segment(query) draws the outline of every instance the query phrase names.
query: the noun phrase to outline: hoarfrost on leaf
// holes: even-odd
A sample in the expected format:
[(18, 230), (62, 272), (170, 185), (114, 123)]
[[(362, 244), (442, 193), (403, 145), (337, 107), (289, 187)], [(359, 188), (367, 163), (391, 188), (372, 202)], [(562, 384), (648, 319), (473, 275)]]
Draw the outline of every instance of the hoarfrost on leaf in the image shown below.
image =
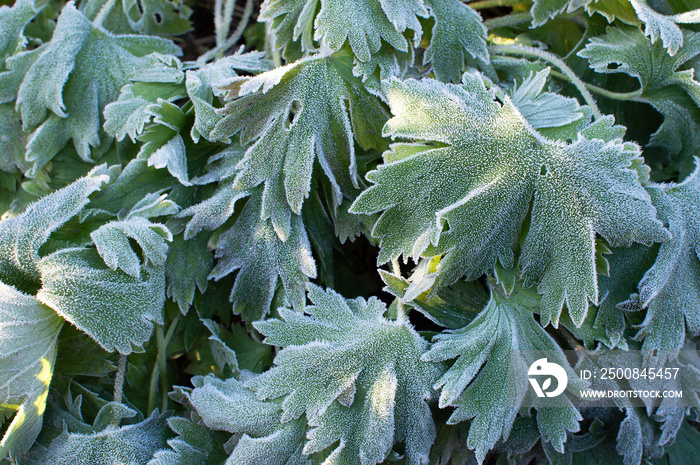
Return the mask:
[(621, 141), (611, 116), (602, 118), (581, 131), (572, 144), (545, 139), (534, 131), (508, 97), (502, 94), (502, 102), (495, 101), (480, 75), (465, 73), (462, 85), (445, 84), (429, 79), (386, 82), (385, 89), (394, 117), (385, 125), (384, 134), (395, 138), (426, 142), (397, 143), (384, 155), (385, 163), (366, 177), (375, 184), (359, 196), (350, 211), (361, 213), (383, 212), (371, 233), (380, 240), (379, 263), (400, 257), (442, 256), (434, 273), (435, 289), (451, 284), (464, 275), (469, 281), (494, 268), (497, 260), (506, 268), (514, 266), (514, 249), (522, 223), (529, 214), (529, 228), (521, 239), (519, 263), (526, 284), (538, 282), (542, 300), (542, 323), (557, 325), (565, 302), (574, 323), (579, 326), (585, 318), (589, 302), (598, 302), (595, 244), (596, 232), (616, 246), (665, 241), (668, 237), (640, 181), (648, 179), (637, 144)]
[(581, 416), (567, 396), (549, 397), (546, 402), (537, 402), (528, 384), (528, 368), (541, 357), (537, 354), (546, 354), (549, 360), (565, 368), (569, 381), (569, 389), (582, 388), (584, 384), (569, 366), (564, 354), (556, 342), (533, 318), (530, 310), (521, 304), (515, 294), (508, 299), (494, 290), (489, 302), (480, 315), (466, 327), (437, 335), (430, 350), (421, 359), (438, 362), (456, 358), (455, 364), (437, 381), (434, 387), (441, 390), (439, 405), (442, 409), (447, 406), (457, 407), (447, 422), (453, 424), (471, 419), (467, 446), (475, 451), (478, 461), (483, 462), (486, 454), (498, 441), (507, 439), (522, 404), (535, 405), (537, 409), (537, 424), (544, 442), (549, 442), (558, 452), (563, 452), (567, 431), (578, 432)]
[(309, 285), (309, 298), (314, 304), (305, 308), (307, 315), (281, 308), (278, 312), (283, 320), (269, 320), (253, 324), (266, 338), (265, 343), (285, 347), (275, 359), (273, 368), (247, 383), (261, 399), (283, 398), (281, 422), (297, 419), (305, 414), (311, 429), (303, 452), (308, 454), (324, 451), (339, 440), (339, 445), (331, 452), (334, 462), (370, 465), (383, 462), (396, 442), (405, 442), (406, 463), (416, 465), (426, 459), (435, 436), (435, 428), (427, 401), (432, 395), (431, 385), (437, 378), (441, 366), (419, 360), (428, 345), (406, 321), (384, 319), (385, 305), (375, 298), (347, 300), (333, 291)]
[(54, 311), (40, 303), (35, 297), (27, 295), (0, 281), (0, 411), (4, 419), (14, 415), (13, 419), (6, 428), (0, 444), (0, 461), (8, 455), (12, 461), (28, 450), (42, 429), (42, 416), (45, 409), (55, 361), (57, 340), (63, 321)]

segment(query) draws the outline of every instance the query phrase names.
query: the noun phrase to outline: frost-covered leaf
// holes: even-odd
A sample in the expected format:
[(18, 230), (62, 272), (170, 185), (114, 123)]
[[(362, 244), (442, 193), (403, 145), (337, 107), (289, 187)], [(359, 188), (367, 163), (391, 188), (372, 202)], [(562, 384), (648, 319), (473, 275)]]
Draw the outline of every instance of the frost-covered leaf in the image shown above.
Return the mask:
[(12, 173), (18, 170), (25, 171), (28, 167), (24, 159), (25, 150), (27, 141), (27, 135), (22, 131), (19, 116), (10, 104), (0, 104), (0, 171)]
[(123, 11), (127, 19), (132, 30), (140, 34), (149, 35), (156, 35), (173, 36), (182, 35), (193, 28), (189, 19), (192, 13), (192, 9), (182, 0), (122, 0)]
[(0, 71), (5, 69), (4, 63), (5, 59), (13, 55), (26, 46), (26, 39), (23, 33), (26, 26), (42, 8), (33, 0), (17, 0), (11, 7), (4, 5), (0, 8)]
[(159, 105), (160, 100), (171, 102), (185, 97), (187, 93), (184, 84), (185, 74), (182, 69), (182, 64), (175, 56), (154, 56), (164, 64), (162, 68), (149, 69), (143, 70), (138, 77), (132, 76), (131, 80), (135, 82), (126, 85), (122, 88), (118, 99), (106, 105), (104, 109), (104, 131), (122, 141), (127, 134), (132, 141), (139, 135), (143, 133), (147, 123), (151, 122), (156, 115), (155, 110)]
[[(94, 433), (84, 434), (65, 431), (51, 442), (50, 446), (44, 450), (36, 450), (24, 463), (28, 465), (43, 465), (49, 463), (53, 465), (75, 465), (79, 464), (102, 465), (129, 464), (146, 464), (156, 452), (167, 447), (166, 441), (169, 435), (166, 419), (167, 415), (155, 412), (150, 417), (138, 423), (120, 427), (108, 426), (102, 430)], [(132, 415), (136, 413), (132, 410)]]
[(207, 248), (208, 235), (201, 234), (196, 237), (185, 240), (182, 235), (175, 236), (170, 248), (170, 252), (165, 264), (165, 271), (167, 286), (167, 295), (177, 303), (182, 313), (186, 313), (193, 301), (196, 287), (203, 294), (207, 287), (207, 278), (213, 267), (213, 255)]
[(42, 418), (45, 408), (56, 355), (56, 344), (63, 321), (56, 313), (32, 297), (0, 281), (0, 412), (4, 420), (14, 415), (13, 420), (8, 424), (3, 424), (4, 434), (0, 443), (0, 460), (7, 456), (12, 460), (29, 449), (42, 428)]
[(152, 153), (148, 159), (148, 165), (153, 166), (158, 169), (167, 168), (168, 172), (182, 184), (186, 186), (191, 186), (189, 179), (187, 168), (187, 157), (185, 144), (181, 136), (178, 134)]
[(471, 8), (458, 0), (426, 0), (431, 15), (435, 20), (435, 24), (432, 29), (430, 44), (425, 53), (422, 64), (432, 63), (432, 70), (438, 80), (452, 82), (459, 82), (462, 73), (465, 69), (469, 59), (478, 59), (487, 63), (489, 59), (486, 47), (486, 29), (483, 25), (480, 16)]
[(0, 222), (0, 280), (21, 289), (31, 290), (39, 286), (40, 274), (36, 264), (39, 260), (39, 249), (48, 239), (50, 235), (72, 217), (79, 213), (88, 202), (91, 194), (100, 189), (101, 185), (109, 179), (107, 168), (104, 164), (93, 170), (86, 176), (28, 206), (23, 214)]
[(673, 17), (668, 17), (657, 12), (648, 5), (646, 0), (628, 0), (634, 9), (639, 20), (645, 24), (645, 35), (650, 38), (652, 43), (656, 42), (659, 38), (670, 56), (675, 55), (683, 44), (684, 40), (683, 33), (675, 22)]
[(172, 235), (169, 229), (162, 224), (154, 223), (141, 217), (135, 217), (122, 221), (111, 221), (101, 226), (90, 235), (100, 255), (109, 268), (113, 270), (121, 269), (131, 276), (139, 280), (142, 263), (137, 253), (130, 244), (130, 239), (134, 240), (143, 252), (144, 266), (162, 267), (166, 261), (168, 249), (166, 241), (172, 242)]
[(664, 122), (650, 140), (649, 145), (667, 151), (671, 157), (677, 158), (681, 165), (682, 177), (692, 171), (692, 160), (700, 140), (700, 115), (698, 109), (700, 105), (700, 83), (696, 80), (695, 69), (683, 69), (685, 64), (697, 57), (700, 52), (700, 34), (684, 30), (684, 44), (674, 56), (670, 56), (659, 42), (653, 44), (645, 38), (639, 28), (630, 26), (621, 26), (608, 29), (605, 35), (591, 39), (584, 49), (579, 52), (579, 56), (588, 59), (591, 67), (599, 73), (625, 73), (639, 80), (641, 87), (641, 95), (635, 99), (650, 104), (664, 116)]
[(422, 0), (266, 0), (262, 6), (259, 19), (272, 24), (275, 49), (286, 47), (292, 42), (301, 39), (301, 48), (305, 51), (315, 51), (314, 39), (334, 51), (339, 50), (347, 40), (355, 55), (363, 62), (369, 61), (372, 55), (379, 51), (382, 40), (401, 51), (407, 51), (409, 45), (403, 34), (407, 29), (413, 31), (414, 41), (418, 43), (423, 32), (418, 17), (428, 17), (428, 12)]
[[(585, 118), (581, 107), (575, 99), (544, 91), (550, 69), (547, 68), (535, 74), (531, 74), (519, 84), (515, 86), (510, 94), (513, 103), (521, 114), (534, 129), (541, 130), (545, 128), (558, 128), (569, 125), (575, 121), (582, 120), (581, 129), (589, 122), (590, 118)], [(578, 133), (575, 127), (573, 137)], [(566, 139), (566, 136), (558, 139)]]
[(163, 266), (142, 266), (139, 279), (132, 277), (120, 270), (110, 270), (95, 249), (74, 248), (61, 250), (41, 259), (37, 265), (40, 273), (43, 285), (37, 296), (40, 301), (52, 308), (60, 315), (87, 334), (109, 352), (116, 350), (124, 355), (138, 350), (150, 337), (154, 323), (163, 324), (162, 310), (165, 298), (165, 283)]
[(256, 398), (255, 393), (245, 388), (242, 382), (233, 378), (224, 381), (210, 375), (206, 377), (196, 377), (192, 379), (193, 389), (185, 395), (188, 402), (209, 429), (233, 433), (240, 437), (224, 465), (253, 465), (261, 463), (272, 465), (302, 465), (311, 463), (302, 453), (306, 429), (304, 418), (280, 423), (283, 413), (279, 402), (262, 401)]
[(176, 438), (168, 439), (167, 443), (171, 448), (156, 452), (152, 460), (147, 465), (220, 465), (226, 457), (215, 446), (211, 431), (206, 427), (186, 418), (178, 417), (171, 417), (166, 421), (171, 430), (177, 434)]
[(254, 77), (241, 84), (236, 98), (227, 104), (225, 118), (217, 124), (212, 136), (229, 138), (240, 131), (243, 144), (255, 142), (248, 150), (235, 180), (236, 188), (248, 189), (264, 183), (262, 218), (270, 218), (277, 233), (283, 240), (288, 236), (292, 212), (299, 214), (305, 198), (309, 195), (313, 165), (318, 162), (332, 186), (334, 207), (340, 204), (344, 198), (354, 198), (358, 184), (357, 164), (354, 146), (355, 140), (363, 148), (381, 148), (384, 144), (377, 128), (386, 121), (386, 114), (379, 99), (365, 89), (360, 79), (352, 75), (352, 58), (344, 51), (333, 55), (320, 54)]
[(630, 307), (631, 301), (631, 295), (637, 292), (637, 284), (642, 278), (644, 274), (653, 264), (656, 253), (656, 247), (647, 247), (640, 244), (633, 244), (630, 248), (615, 249), (606, 258), (609, 263), (609, 276), (599, 276), (599, 283), (601, 298), (594, 324), (595, 328), (603, 328), (612, 345), (625, 344), (624, 332), (628, 325), (625, 314), (631, 310), (636, 310), (635, 306)]
[(216, 97), (221, 97), (225, 93), (219, 89), (235, 81), (238, 76), (235, 70), (240, 70), (254, 74), (271, 70), (273, 65), (265, 59), (263, 52), (255, 52), (243, 53), (242, 48), (233, 55), (220, 59), (208, 64), (197, 70), (191, 70), (187, 72), (186, 83), (187, 93), (194, 107), (195, 113), (195, 122), (191, 132), (192, 139), (196, 142), (202, 137), (211, 139), (210, 135), (216, 125), (222, 118), (213, 104)]
[(153, 68), (159, 66), (159, 60), (148, 53), (178, 54), (181, 50), (169, 41), (155, 37), (128, 35), (114, 35), (95, 26), (69, 2), (62, 11), (52, 38), (28, 70), (19, 89), (17, 104), (26, 131), (38, 126), (27, 147), (27, 160), (36, 162), (34, 170), (42, 168), (71, 138), (80, 157), (85, 160), (90, 161), (90, 147), (100, 146), (102, 119), (102, 112), (106, 104), (117, 99), (120, 89), (133, 77), (138, 75), (143, 68)]
[(549, 442), (558, 452), (563, 452), (568, 431), (577, 432), (582, 418), (567, 396), (550, 397), (544, 402), (538, 400), (528, 386), (528, 372), (530, 365), (542, 357), (563, 367), (568, 375), (568, 389), (581, 388), (583, 383), (570, 367), (560, 347), (533, 318), (531, 311), (522, 305), (515, 295), (508, 298), (493, 290), (491, 299), (480, 315), (466, 327), (455, 331), (444, 332), (435, 337), (433, 347), (423, 356), (422, 360), (439, 361), (457, 359), (448, 371), (435, 383), (435, 388), (441, 388), (439, 407), (453, 406), (457, 408), (447, 422), (452, 424), (471, 419), (467, 447), (474, 449), (479, 462), (483, 462), (485, 455), (497, 442), (508, 438), (516, 416), (523, 405), (537, 407), (537, 425), (545, 442)]
[(233, 226), (219, 236), (216, 245), (217, 263), (209, 277), (218, 280), (239, 269), (230, 298), (233, 303), (234, 313), (241, 314), (244, 321), (254, 321), (262, 318), (268, 313), (278, 281), (281, 281), (287, 299), (297, 309), (302, 309), (305, 301), (305, 286), (309, 278), (316, 278), (316, 267), (311, 252), (310, 244), (303, 222), (299, 216), (292, 215), (290, 233), (285, 242), (280, 240), (269, 221), (261, 218), (263, 197), (258, 189), (251, 195)]
[(307, 316), (292, 310), (278, 309), (283, 320), (269, 320), (253, 324), (266, 338), (265, 343), (285, 347), (275, 358), (274, 368), (246, 383), (263, 399), (276, 399), (284, 396), (282, 422), (293, 420), (305, 414), (312, 429), (307, 435), (309, 439), (303, 450), (308, 454), (323, 451), (340, 441), (333, 451), (328, 463), (375, 464), (383, 461), (395, 443), (405, 442), (406, 464), (416, 465), (426, 460), (435, 435), (435, 427), (426, 401), (431, 397), (431, 385), (438, 376), (439, 367), (419, 360), (428, 345), (407, 322), (384, 320), (385, 305), (375, 298), (347, 300), (333, 291), (310, 285), (309, 296), (314, 305), (306, 307)]
[(539, 282), (539, 290), (543, 295), (541, 315), (543, 325), (552, 322), (556, 327), (564, 302), (575, 324), (580, 325), (585, 318), (589, 301), (598, 302), (597, 275), (595, 261), (595, 234), (600, 234), (613, 245), (626, 246), (634, 242), (664, 241), (668, 237), (639, 181), (647, 178), (637, 145), (621, 141), (622, 128), (614, 127), (610, 116), (600, 119), (582, 131), (573, 143), (545, 139), (534, 131), (507, 97), (500, 103), (495, 101), (479, 75), (466, 73), (460, 86), (429, 80), (389, 81), (385, 87), (394, 116), (385, 126), (384, 133), (395, 138), (427, 141), (415, 143), (397, 143), (384, 155), (386, 163), (366, 176), (375, 185), (363, 192), (350, 211), (365, 213), (384, 211), (371, 233), (380, 240), (379, 263), (400, 257), (437, 256), (444, 254), (434, 272), (435, 289), (451, 284), (463, 275), (471, 281), (495, 266), (497, 260), (507, 269), (514, 265), (513, 247), (531, 202), (530, 224), (522, 239), (519, 262), (526, 284)]
[(644, 338), (643, 350), (648, 351), (659, 350), (676, 352), (682, 347), (687, 332), (693, 335), (700, 335), (700, 166), (682, 184), (653, 185), (647, 188), (658, 211), (659, 217), (667, 224), (672, 236), (671, 241), (661, 244), (656, 261), (639, 283), (640, 303), (648, 311), (637, 338)]

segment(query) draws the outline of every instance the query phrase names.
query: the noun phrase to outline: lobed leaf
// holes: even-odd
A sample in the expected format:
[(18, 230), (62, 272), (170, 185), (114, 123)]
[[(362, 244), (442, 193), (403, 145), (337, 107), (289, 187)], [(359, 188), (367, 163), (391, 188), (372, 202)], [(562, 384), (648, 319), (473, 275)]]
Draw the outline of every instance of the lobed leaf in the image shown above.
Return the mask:
[(13, 461), (28, 450), (42, 429), (42, 417), (44, 413), (55, 362), (58, 336), (64, 320), (32, 296), (26, 294), (0, 281), (0, 411), (5, 419), (14, 414), (13, 420), (7, 425), (0, 443), (0, 461), (7, 456)]
[(37, 296), (38, 300), (48, 306), (88, 335), (109, 352), (116, 350), (125, 355), (138, 350), (150, 337), (154, 323), (163, 324), (163, 308), (165, 297), (165, 282), (163, 266), (142, 265), (139, 278), (132, 277), (120, 270), (113, 270), (107, 267), (95, 249), (74, 248), (60, 250), (41, 259), (38, 264), (43, 284)]
[(435, 427), (426, 401), (431, 397), (431, 384), (437, 377), (439, 367), (419, 360), (427, 344), (406, 322), (384, 320), (385, 306), (375, 298), (347, 300), (331, 290), (325, 291), (315, 286), (309, 286), (309, 297), (314, 305), (306, 307), (307, 316), (291, 310), (278, 309), (283, 320), (269, 320), (253, 324), (266, 338), (265, 343), (285, 347), (275, 359), (273, 368), (247, 383), (261, 399), (275, 399), (283, 397), (281, 422), (297, 419), (305, 413), (312, 430), (307, 435), (309, 440), (304, 447), (305, 454), (320, 452), (339, 442), (329, 456), (328, 463), (376, 464), (385, 460), (394, 443), (405, 442), (406, 463), (417, 465), (426, 459), (435, 436)]
[(563, 452), (568, 431), (578, 431), (581, 415), (566, 396), (551, 397), (545, 402), (538, 401), (528, 387), (528, 369), (537, 360), (543, 356), (566, 369), (569, 381), (567, 389), (581, 388), (583, 383), (570, 367), (560, 347), (533, 318), (530, 310), (522, 304), (515, 295), (507, 298), (492, 290), (491, 298), (484, 310), (467, 326), (458, 330), (445, 332), (437, 335), (430, 350), (421, 359), (438, 362), (457, 358), (451, 367), (437, 382), (433, 388), (441, 390), (439, 407), (456, 406), (448, 421), (450, 425), (471, 419), (467, 446), (474, 450), (479, 463), (483, 462), (486, 454), (498, 441), (507, 439), (517, 415), (523, 405), (537, 406), (537, 424), (543, 439), (558, 451)]
[(595, 262), (595, 237), (597, 232), (613, 245), (627, 246), (633, 241), (647, 243), (666, 240), (669, 236), (656, 217), (648, 195), (639, 182), (647, 177), (637, 145), (619, 140), (619, 131), (609, 116), (599, 120), (581, 132), (573, 143), (545, 139), (533, 130), (507, 96), (497, 103), (479, 75), (465, 73), (461, 87), (430, 80), (387, 81), (386, 91), (394, 116), (385, 126), (384, 133), (396, 139), (411, 139), (425, 142), (397, 143), (384, 155), (385, 163), (366, 176), (375, 185), (364, 191), (351, 207), (351, 211), (361, 213), (383, 212), (371, 233), (380, 240), (379, 263), (400, 257), (442, 256), (434, 272), (435, 289), (451, 284), (464, 275), (471, 281), (494, 267), (497, 260), (507, 269), (514, 265), (513, 247), (518, 243), (518, 231), (529, 214), (529, 226), (520, 242), (519, 265), (527, 283), (539, 282), (539, 291), (543, 294), (541, 322), (557, 324), (565, 302), (575, 325), (580, 325), (585, 318), (589, 301), (598, 302), (597, 276)]
[(687, 333), (694, 335), (700, 334), (700, 213), (700, 166), (682, 184), (651, 185), (647, 188), (658, 211), (659, 218), (667, 224), (672, 236), (671, 240), (661, 245), (655, 263), (646, 273), (639, 283), (639, 297), (642, 307), (647, 309), (646, 317), (637, 336), (638, 340), (644, 339), (643, 350), (649, 352), (657, 350), (676, 352), (682, 347)]

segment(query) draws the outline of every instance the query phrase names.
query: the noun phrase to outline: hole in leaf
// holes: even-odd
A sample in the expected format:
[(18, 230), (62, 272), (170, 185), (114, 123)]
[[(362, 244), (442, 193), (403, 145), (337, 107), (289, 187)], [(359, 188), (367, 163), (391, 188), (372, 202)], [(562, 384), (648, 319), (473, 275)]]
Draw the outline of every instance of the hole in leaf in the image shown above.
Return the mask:
[(617, 63), (610, 63), (607, 65), (607, 69), (611, 70), (615, 70), (619, 68), (620, 65)]
[(162, 15), (159, 13), (154, 13), (153, 18), (154, 16), (154, 22), (155, 20), (156, 24), (161, 25), (163, 21)]
[(548, 172), (546, 165), (542, 165), (541, 167), (540, 174), (542, 176), (546, 176)]

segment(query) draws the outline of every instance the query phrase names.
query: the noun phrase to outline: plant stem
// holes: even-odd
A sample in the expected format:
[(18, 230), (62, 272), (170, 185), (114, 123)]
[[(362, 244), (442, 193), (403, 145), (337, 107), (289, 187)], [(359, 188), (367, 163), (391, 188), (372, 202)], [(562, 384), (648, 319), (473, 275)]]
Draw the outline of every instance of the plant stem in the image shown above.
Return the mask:
[[(583, 82), (583, 85), (590, 91), (597, 94), (610, 99), (619, 100), (632, 100), (642, 95), (643, 91), (641, 88), (635, 91), (624, 93), (613, 92), (595, 85)], [(570, 82), (567, 76), (559, 72), (552, 70), (550, 74), (560, 79), (565, 80)]]
[(200, 57), (197, 61), (198, 65), (201, 66), (213, 58), (220, 57), (239, 40), (246, 28), (253, 12), (254, 0), (247, 0), (243, 12), (236, 29), (228, 39), (222, 44), (217, 43), (217, 47), (209, 51)]
[[(123, 354), (120, 354), (116, 373), (115, 378), (113, 397), (114, 402), (120, 403), (122, 402), (123, 388), (126, 366), (127, 356)], [(119, 419), (114, 419), (111, 426), (117, 427), (119, 424)]]
[(166, 355), (166, 347), (164, 338), (163, 327), (157, 324), (156, 329), (156, 334), (158, 353), (158, 361), (160, 374), (159, 376), (160, 380), (161, 398), (161, 412), (167, 411), (168, 393)]
[(557, 56), (549, 52), (531, 47), (519, 45), (489, 45), (489, 50), (494, 53), (499, 54), (513, 55), (539, 58), (552, 64), (560, 69), (561, 71), (578, 90), (581, 94), (586, 103), (592, 109), (595, 119), (600, 119), (602, 116), (593, 97), (585, 85), (575, 73)]
[[(405, 308), (403, 303), (399, 300), (397, 304), (397, 314), (396, 321), (401, 322), (405, 321)], [(394, 259), (396, 260), (392, 260), (392, 270), (395, 276), (401, 277), (401, 272), (399, 263), (398, 259)]]
[(215, 5), (214, 17), (216, 36), (216, 41), (217, 47), (220, 47), (224, 42), (230, 30), (230, 25), (235, 7), (236, 3), (236, 0), (225, 0), (225, 5), (223, 4), (224, 0), (216, 0)]
[(475, 10), (485, 9), (489, 8), (498, 7), (505, 7), (517, 5), (523, 3), (523, 0), (482, 0), (467, 4), (468, 6)]
[(496, 29), (503, 27), (513, 26), (522, 24), (530, 22), (533, 18), (529, 12), (524, 12), (522, 13), (517, 13), (490, 19), (484, 21), (484, 25), (487, 29), (491, 30)]
[(94, 27), (98, 28), (102, 26), (105, 20), (109, 14), (116, 3), (116, 0), (108, 0), (102, 7), (95, 18), (92, 22)]

